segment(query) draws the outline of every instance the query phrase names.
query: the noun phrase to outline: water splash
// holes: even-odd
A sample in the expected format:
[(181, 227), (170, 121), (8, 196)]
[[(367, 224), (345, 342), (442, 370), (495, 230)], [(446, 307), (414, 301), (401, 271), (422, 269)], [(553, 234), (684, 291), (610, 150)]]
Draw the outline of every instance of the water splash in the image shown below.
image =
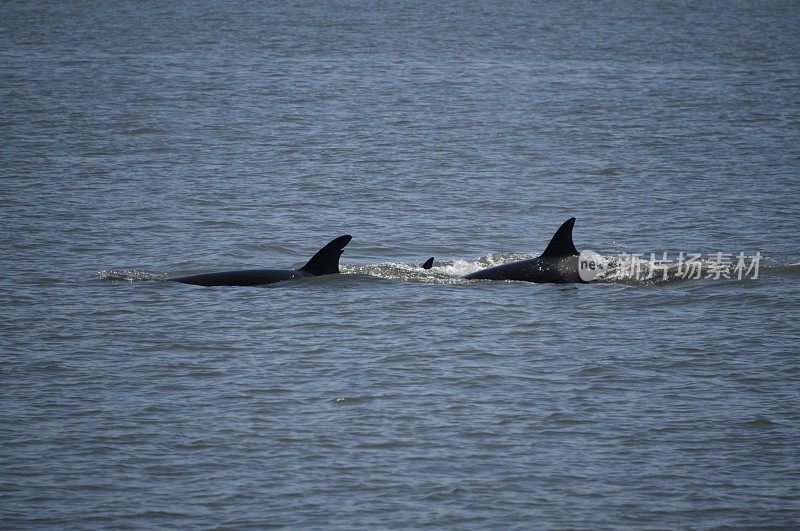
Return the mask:
[(461, 274), (453, 270), (452, 262), (435, 262), (432, 268), (426, 270), (422, 268), (420, 264), (407, 262), (387, 262), (383, 263), (343, 266), (339, 267), (343, 274), (358, 274), (385, 279), (425, 283), (443, 284), (466, 283), (467, 281), (461, 278)]
[(162, 273), (150, 272), (142, 270), (111, 269), (98, 271), (96, 275), (98, 279), (108, 281), (113, 281), (117, 282), (122, 281), (132, 282), (147, 281), (164, 281), (170, 278), (169, 273)]

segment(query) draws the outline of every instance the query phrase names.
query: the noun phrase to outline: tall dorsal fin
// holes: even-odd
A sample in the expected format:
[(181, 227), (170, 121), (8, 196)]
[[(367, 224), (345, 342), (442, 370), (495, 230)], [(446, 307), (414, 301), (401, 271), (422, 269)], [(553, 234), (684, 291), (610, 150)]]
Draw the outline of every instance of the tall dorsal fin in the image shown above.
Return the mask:
[(430, 257), (429, 259), (424, 262), (421, 266), (424, 269), (431, 269), (433, 265), (434, 259), (434, 257)]
[(343, 235), (331, 241), (317, 252), (300, 270), (318, 276), (322, 275), (339, 273), (339, 259), (345, 247), (353, 237), (349, 235)]
[(544, 257), (552, 257), (563, 256), (580, 255), (574, 245), (572, 234), (573, 228), (576, 218), (572, 217), (562, 224), (560, 228), (555, 233), (546, 249), (541, 256)]

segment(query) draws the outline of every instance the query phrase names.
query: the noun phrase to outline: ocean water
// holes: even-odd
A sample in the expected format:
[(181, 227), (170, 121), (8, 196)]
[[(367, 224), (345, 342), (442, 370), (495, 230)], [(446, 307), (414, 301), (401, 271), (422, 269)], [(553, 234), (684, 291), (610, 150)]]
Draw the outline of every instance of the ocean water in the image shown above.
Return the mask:
[[(0, 517), (1, 528), (455, 528), (459, 529), (799, 527), (800, 521), (800, 11), (796, 2), (325, 2), (6, 2), (0, 8)], [(649, 281), (630, 278), (575, 286), (462, 280), (464, 273), (541, 253), (558, 225), (575, 215), (575, 245), (611, 257), (626, 253), (702, 253), (707, 266), (716, 252), (761, 256), (758, 278)], [(340, 275), (256, 288), (201, 288), (162, 281), (170, 276), (228, 269), (299, 267), (327, 240), (352, 233)], [(429, 255), (437, 258), (433, 270), (418, 268)]]

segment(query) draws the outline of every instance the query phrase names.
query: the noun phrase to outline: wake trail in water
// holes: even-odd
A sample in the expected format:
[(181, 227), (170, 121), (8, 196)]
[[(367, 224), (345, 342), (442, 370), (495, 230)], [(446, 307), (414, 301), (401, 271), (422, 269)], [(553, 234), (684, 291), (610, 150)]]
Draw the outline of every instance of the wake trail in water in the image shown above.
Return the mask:
[(101, 270), (96, 273), (97, 279), (105, 281), (119, 282), (124, 281), (130, 282), (153, 281), (165, 281), (171, 278), (170, 273), (160, 273), (134, 269), (130, 270), (126, 269), (111, 269), (107, 270)]
[[(340, 265), (341, 275), (367, 276), (383, 279), (434, 284), (470, 284), (477, 281), (464, 279), (463, 277), (479, 270), (522, 260), (533, 258), (535, 256), (515, 253), (490, 253), (473, 260), (435, 260), (431, 269), (423, 269), (418, 262), (385, 262), (357, 265)], [(652, 268), (649, 262), (609, 255), (604, 257), (612, 267), (594, 282), (637, 286), (669, 285), (693, 281), (712, 280), (735, 281), (739, 280), (733, 265), (722, 271), (717, 279), (707, 273), (714, 263), (708, 259), (698, 262), (701, 273), (691, 272), (674, 265), (664, 270), (660, 268)], [(170, 273), (149, 271), (136, 269), (109, 269), (96, 272), (96, 278), (103, 281), (124, 282), (166, 281), (173, 277)], [(758, 278), (786, 277), (791, 278), (800, 278), (800, 263), (768, 264), (761, 266)]]
[[(638, 260), (629, 256), (605, 255), (604, 257), (610, 266), (607, 272), (593, 281), (598, 283), (648, 286), (669, 285), (698, 281), (722, 280), (727, 282), (776, 277), (800, 277), (800, 264), (762, 264), (756, 279), (752, 279), (752, 273), (739, 278), (734, 264), (722, 267), (712, 260), (706, 259), (697, 261), (690, 267), (674, 264), (666, 268), (651, 264), (648, 260)], [(387, 262), (374, 264), (342, 266), (342, 273), (356, 273), (384, 279), (392, 279), (415, 282), (451, 284), (470, 284), (477, 281), (464, 279), (463, 277), (479, 270), (509, 263), (534, 258), (539, 255), (511, 253), (490, 253), (473, 260), (435, 260), (432, 269), (424, 270), (418, 263), (406, 262)]]

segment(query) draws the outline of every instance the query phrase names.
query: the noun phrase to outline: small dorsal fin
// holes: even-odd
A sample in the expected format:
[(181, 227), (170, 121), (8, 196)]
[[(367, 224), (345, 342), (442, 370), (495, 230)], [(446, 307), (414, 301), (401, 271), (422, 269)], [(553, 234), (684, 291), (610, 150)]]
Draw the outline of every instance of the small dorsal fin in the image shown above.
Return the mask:
[(424, 262), (421, 266), (424, 269), (431, 269), (433, 265), (434, 259), (434, 257), (430, 257), (429, 259)]
[(339, 273), (339, 259), (345, 247), (353, 237), (349, 235), (343, 235), (331, 241), (317, 252), (300, 270), (316, 276)]
[(562, 224), (560, 228), (555, 233), (546, 249), (541, 256), (546, 257), (580, 255), (574, 245), (572, 234), (573, 228), (576, 218), (572, 217)]

